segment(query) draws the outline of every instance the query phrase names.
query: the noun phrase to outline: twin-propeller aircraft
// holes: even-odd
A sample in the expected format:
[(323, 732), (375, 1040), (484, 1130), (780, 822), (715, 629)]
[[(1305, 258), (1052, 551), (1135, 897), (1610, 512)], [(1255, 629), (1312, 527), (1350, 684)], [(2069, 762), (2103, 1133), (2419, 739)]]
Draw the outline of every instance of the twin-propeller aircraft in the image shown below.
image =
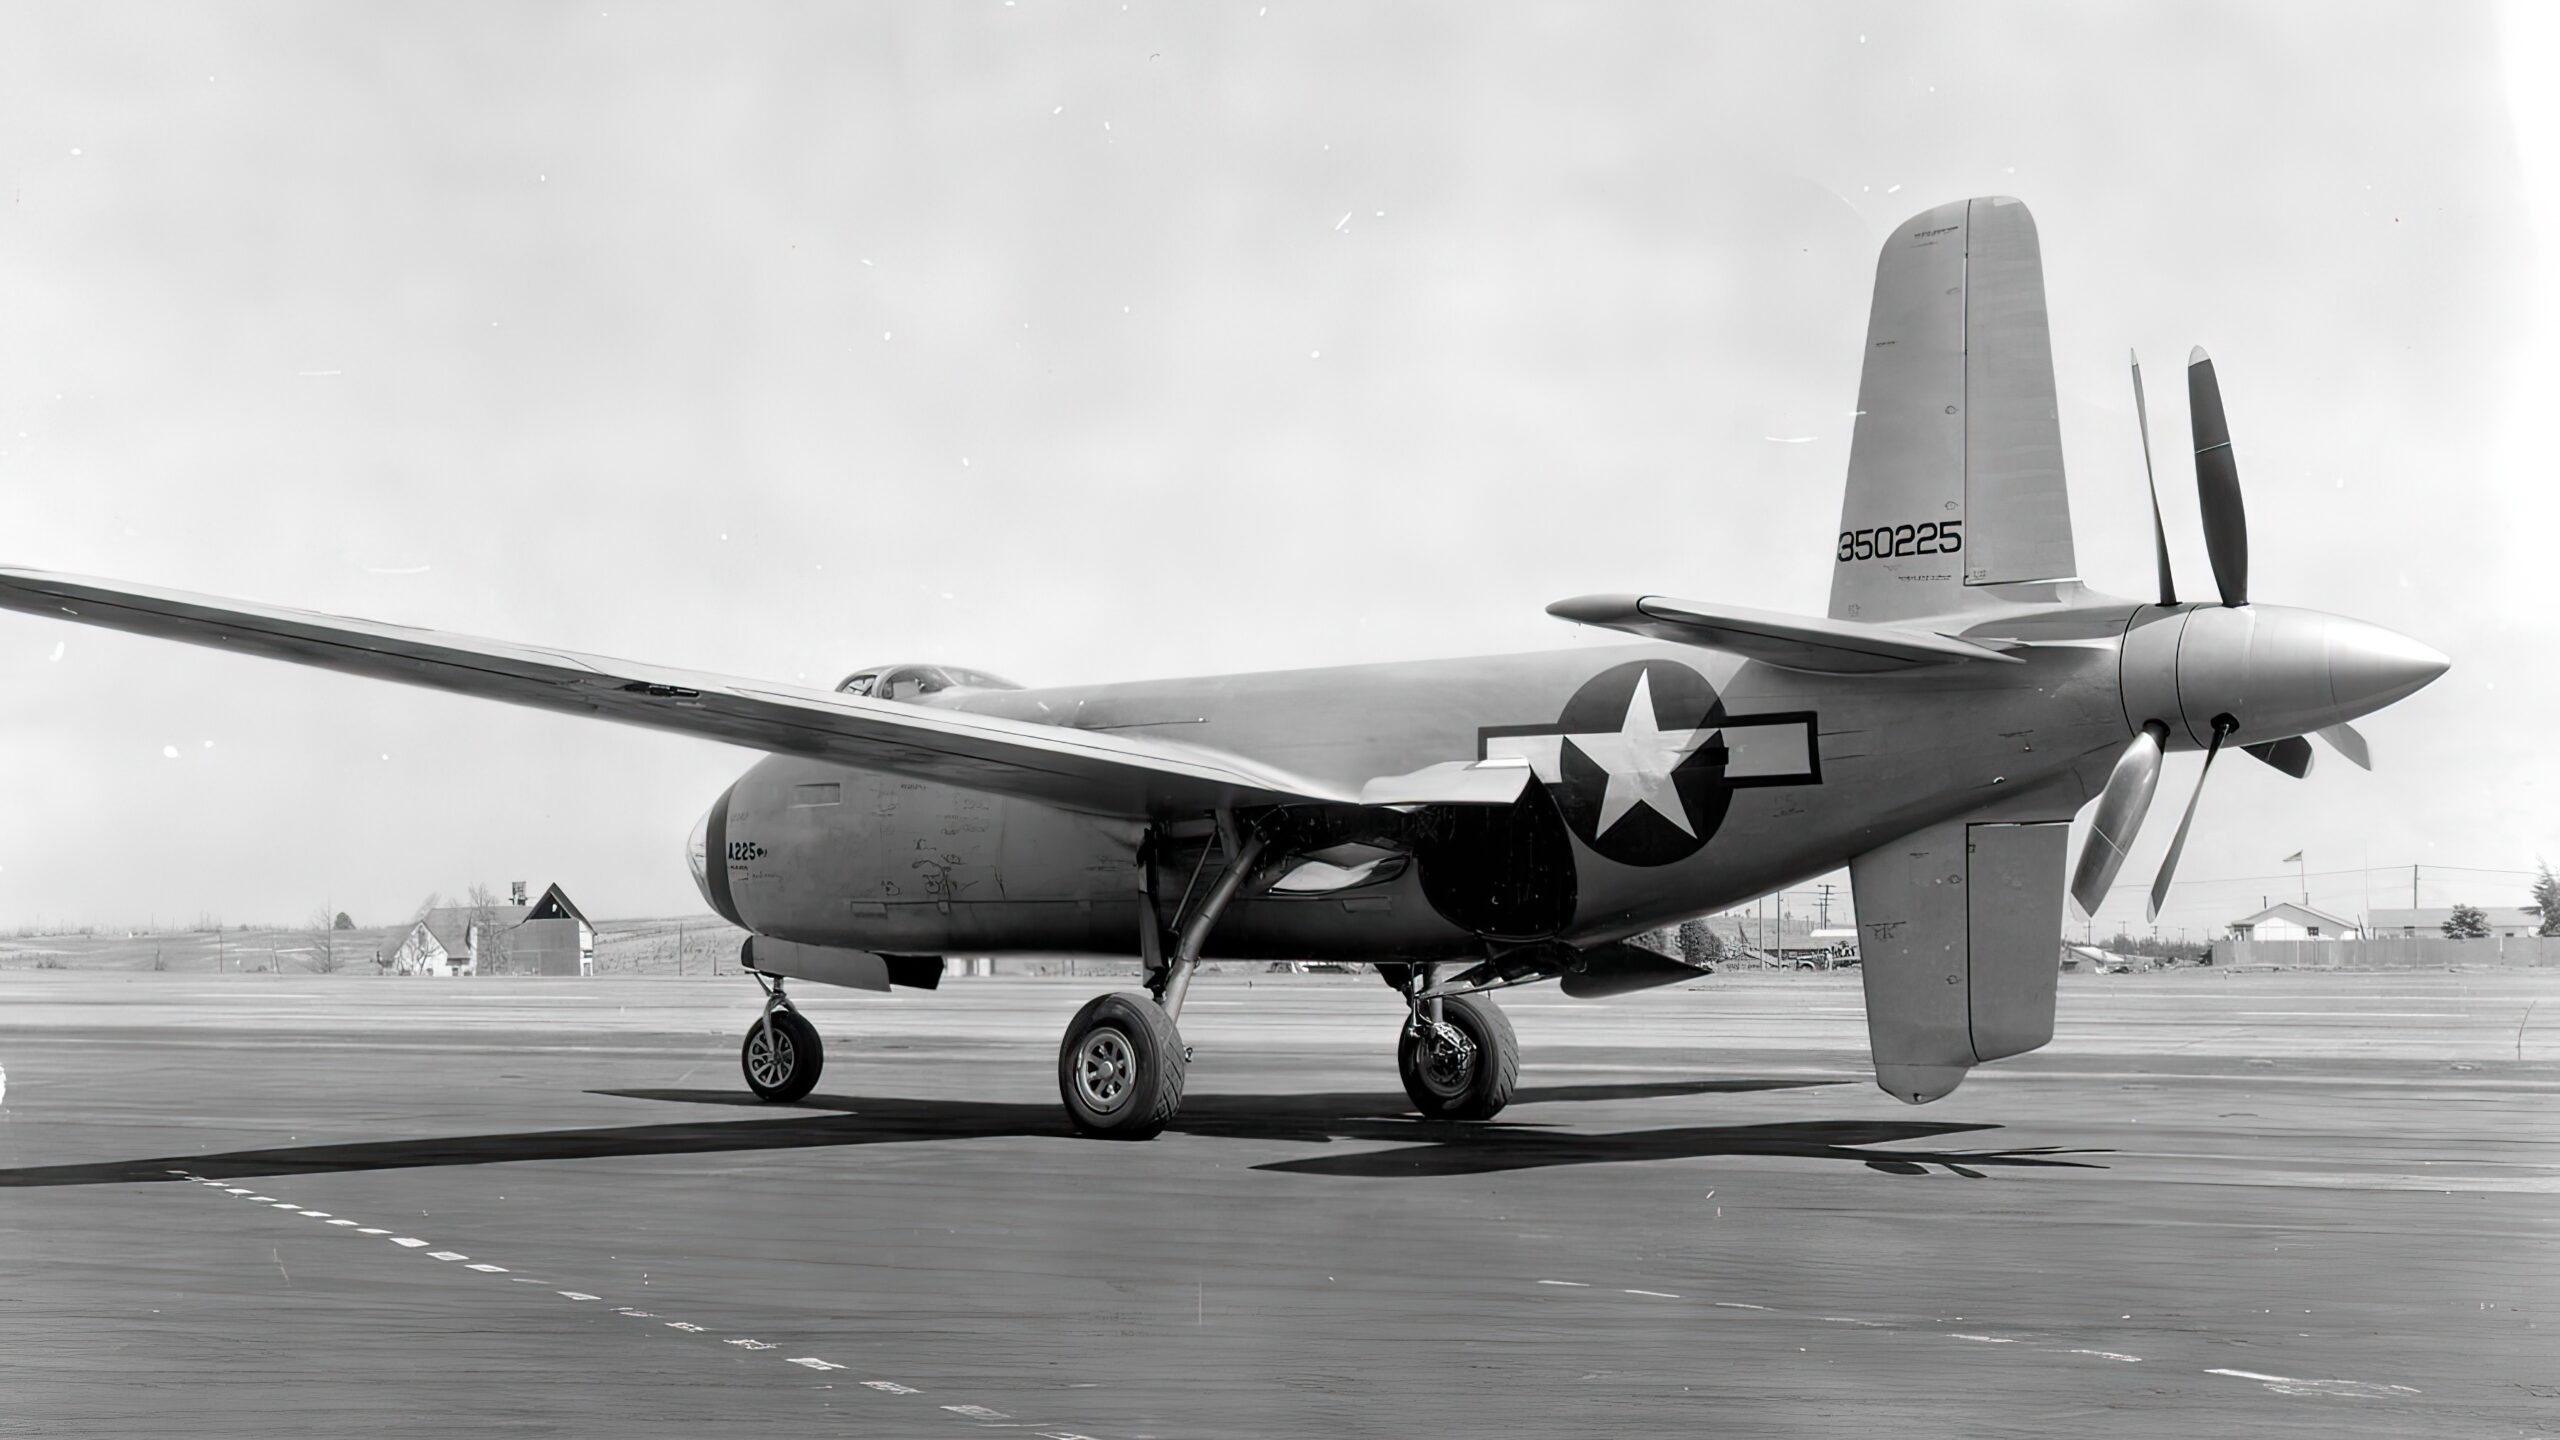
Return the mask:
[[(1942, 205), (1897, 228), (1878, 264), (1828, 617), (1817, 620), (1638, 594), (1565, 599), (1553, 614), (1638, 638), (1606, 649), (1034, 690), (950, 666), (866, 670), (828, 692), (47, 573), (0, 569), (0, 607), (729, 742), (769, 752), (714, 801), (691, 838), (691, 869), (710, 906), (751, 933), (743, 958), (767, 996), (741, 1052), (748, 1086), (766, 1100), (797, 1100), (818, 1081), (822, 1045), (784, 983), (933, 987), (946, 954), (1073, 953), (1140, 957), (1146, 992), (1101, 994), (1074, 1016), (1059, 1052), (1060, 1093), (1076, 1126), (1098, 1136), (1148, 1137), (1177, 1115), (1190, 1056), (1177, 1028), (1190, 978), (1203, 959), (1320, 958), (1372, 965), (1405, 1000), (1398, 1059), (1410, 1100), (1425, 1116), (1483, 1120), (1504, 1108), (1517, 1077), (1517, 1042), (1488, 991), (1553, 977), (1575, 995), (1613, 995), (1697, 974), (1629, 939), (1847, 864), (1858, 918), (1872, 1059), (1880, 1087), (1913, 1104), (1945, 1096), (1975, 1064), (2036, 1049), (2052, 1036), (2069, 821), (2095, 795), (2098, 812), (2069, 888), (2094, 911), (2135, 838), (2167, 751), (2240, 748), (2296, 777), (2308, 772), (2311, 733), (2367, 764), (2353, 719), (2424, 687), (2448, 662), (2428, 647), (2350, 619), (2250, 603), (2242, 501), (2212, 364), (2198, 351), (2188, 367), (2196, 466), (2218, 603), (2178, 601), (2153, 493), (2159, 601), (2111, 599), (2076, 582), (2038, 243), (2026, 206), (1992, 197)], [(2151, 894), (2156, 914), (2196, 809), (2192, 798)]]

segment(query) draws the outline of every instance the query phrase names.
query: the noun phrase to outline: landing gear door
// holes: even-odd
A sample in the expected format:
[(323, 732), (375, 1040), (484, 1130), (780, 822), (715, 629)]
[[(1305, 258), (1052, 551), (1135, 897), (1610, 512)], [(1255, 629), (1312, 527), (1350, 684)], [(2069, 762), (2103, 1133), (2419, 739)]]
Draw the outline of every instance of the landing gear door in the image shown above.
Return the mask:
[(1973, 1064), (2035, 1049), (2051, 1039), (2058, 973), (2067, 822), (1973, 823), (1960, 819), (1928, 828), (1854, 859), (1850, 868), (1861, 933), (1862, 972), (1872, 1052), (1879, 1087), (1909, 1103), (1925, 1103), (1953, 1091)]

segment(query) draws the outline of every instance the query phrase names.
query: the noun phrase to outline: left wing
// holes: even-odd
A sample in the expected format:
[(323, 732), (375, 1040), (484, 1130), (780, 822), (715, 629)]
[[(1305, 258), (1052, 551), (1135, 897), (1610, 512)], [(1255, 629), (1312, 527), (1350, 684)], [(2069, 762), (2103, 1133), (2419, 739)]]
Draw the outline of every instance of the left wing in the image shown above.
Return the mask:
[[(581, 715), (1030, 799), (1085, 812), (1142, 818), (1206, 813), (1220, 808), (1293, 803), (1361, 804), (1363, 787), (1309, 779), (1221, 750), (1162, 739), (1103, 733), (845, 695), (806, 687), (682, 670), (431, 630), (45, 572), (0, 567), (1, 608), (576, 715)], [(1442, 778), (1425, 771), (1373, 784), (1369, 803), (1509, 803), (1526, 779), (1526, 770)]]

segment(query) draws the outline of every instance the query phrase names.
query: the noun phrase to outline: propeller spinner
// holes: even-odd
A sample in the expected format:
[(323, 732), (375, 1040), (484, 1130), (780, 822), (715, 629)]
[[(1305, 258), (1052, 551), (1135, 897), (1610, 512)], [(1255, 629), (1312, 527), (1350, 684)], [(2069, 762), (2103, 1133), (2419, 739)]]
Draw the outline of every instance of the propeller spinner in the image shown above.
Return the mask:
[[(2424, 645), (2377, 626), (2314, 611), (2249, 603), (2246, 510), (2212, 359), (2199, 347), (2191, 353), (2188, 380), (2200, 509), (2220, 606), (2177, 603), (2154, 477), (2152, 495), (2161, 607), (2142, 611), (2127, 629), (2121, 653), (2121, 681), (2126, 713), (2138, 726), (2100, 797), (2092, 830), (2074, 872), (2070, 890), (2084, 912), (2096, 912), (2139, 831), (2155, 792), (2163, 753), (2170, 748), (2203, 749), (2207, 759), (2151, 890), (2147, 914), (2158, 918), (2214, 759), (2227, 742), (2296, 779), (2308, 775), (2314, 751), (2303, 736), (2315, 733), (2360, 768), (2371, 769), (2369, 748), (2349, 721), (2419, 690), (2450, 667), (2446, 657)], [(2146, 466), (2151, 471), (2147, 419), (2137, 358), (2132, 371)]]

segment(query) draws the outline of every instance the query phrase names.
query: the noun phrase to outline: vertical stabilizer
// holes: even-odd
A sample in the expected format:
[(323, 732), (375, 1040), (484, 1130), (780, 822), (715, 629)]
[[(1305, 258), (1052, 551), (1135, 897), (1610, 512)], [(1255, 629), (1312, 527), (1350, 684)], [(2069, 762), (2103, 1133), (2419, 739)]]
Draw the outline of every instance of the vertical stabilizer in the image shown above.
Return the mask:
[(1897, 227), (1879, 256), (1829, 611), (1832, 618), (1886, 621), (1960, 612), (1976, 603), (1974, 586), (2071, 578), (2076, 572), (2064, 477), (2039, 247), (2033, 221), (2023, 203), (1998, 197), (1956, 202), (1927, 211)]

